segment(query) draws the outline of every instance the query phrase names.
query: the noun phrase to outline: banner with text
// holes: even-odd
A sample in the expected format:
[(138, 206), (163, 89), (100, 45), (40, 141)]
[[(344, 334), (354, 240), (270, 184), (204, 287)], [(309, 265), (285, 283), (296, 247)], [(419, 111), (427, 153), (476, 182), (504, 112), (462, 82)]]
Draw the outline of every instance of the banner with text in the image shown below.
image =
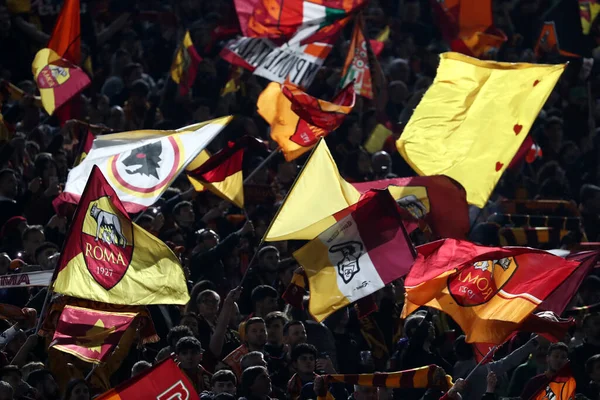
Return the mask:
[(38, 272), (34, 272), (18, 274), (0, 276), (0, 289), (13, 287), (28, 286), (49, 286), (53, 273), (52, 271), (40, 271)]

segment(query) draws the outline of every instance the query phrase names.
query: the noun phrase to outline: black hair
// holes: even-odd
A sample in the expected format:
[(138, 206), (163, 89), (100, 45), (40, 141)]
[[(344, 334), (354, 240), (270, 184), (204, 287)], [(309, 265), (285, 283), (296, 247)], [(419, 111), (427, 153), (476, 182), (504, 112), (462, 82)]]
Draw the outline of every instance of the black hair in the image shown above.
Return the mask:
[(278, 298), (278, 292), (272, 287), (268, 285), (260, 285), (252, 290), (251, 295), (251, 299), (253, 306), (258, 302), (263, 300), (269, 297)]
[(6, 375), (13, 374), (11, 373), (16, 373), (20, 376), (22, 376), (20, 369), (17, 365), (7, 365), (0, 368), (0, 378)]
[(180, 338), (176, 345), (176, 354), (179, 354), (184, 351), (190, 350), (201, 353), (203, 351), (201, 343), (198, 339), (192, 336), (187, 336)]
[(318, 352), (315, 346), (312, 345), (307, 343), (301, 343), (294, 347), (291, 353), (291, 358), (292, 362), (296, 362), (300, 356), (304, 355), (305, 354), (309, 354), (313, 355), (316, 360), (318, 353)]
[(288, 319), (284, 313), (280, 311), (273, 311), (266, 315), (265, 319), (265, 325), (268, 327), (274, 322), (278, 320), (281, 321), (284, 326), (288, 321)]
[(39, 246), (35, 251), (35, 253), (34, 257), (37, 261), (37, 257), (43, 252), (49, 249), (52, 249), (58, 252), (59, 248), (54, 243), (50, 242), (45, 242)]
[(241, 388), (243, 393), (247, 396), (251, 395), (250, 388), (254, 383), (257, 377), (263, 372), (268, 375), (268, 371), (265, 367), (259, 366), (253, 366), (243, 371), (241, 378)]
[(552, 352), (558, 350), (563, 351), (567, 354), (569, 353), (569, 349), (567, 345), (565, 343), (561, 342), (556, 342), (558, 343), (551, 343), (549, 347), (547, 353), (548, 356), (552, 354)]
[(46, 380), (48, 376), (54, 378), (54, 376), (49, 370), (45, 369), (41, 369), (41, 370), (32, 371), (29, 375), (27, 379), (27, 384), (35, 388), (38, 384), (43, 383), (45, 379)]
[(297, 320), (293, 320), (288, 322), (284, 325), (283, 331), (283, 335), (286, 336), (289, 334), (289, 329), (293, 326), (299, 325), (304, 326), (304, 325), (301, 321)]
[(219, 371), (218, 371), (212, 376), (211, 381), (211, 385), (213, 385), (213, 387), (216, 382), (227, 382), (227, 381), (231, 382), (235, 385), (237, 385), (237, 378), (235, 374), (231, 371), (229, 370), (221, 370)]
[(245, 334), (247, 334), (251, 325), (259, 323), (265, 324), (265, 322), (262, 318), (258, 317), (253, 317), (249, 319), (245, 322), (244, 329)]
[(189, 336), (193, 336), (193, 331), (187, 326), (183, 325), (179, 325), (170, 329), (167, 335), (167, 342), (169, 346), (174, 347), (181, 338)]
[(22, 240), (25, 241), (31, 233), (35, 232), (39, 232), (44, 233), (44, 227), (41, 225), (29, 225), (24, 231), (22, 235)]
[(179, 215), (179, 213), (182, 208), (186, 206), (193, 207), (192, 203), (188, 201), (181, 201), (174, 206), (173, 210), (173, 214), (175, 215)]

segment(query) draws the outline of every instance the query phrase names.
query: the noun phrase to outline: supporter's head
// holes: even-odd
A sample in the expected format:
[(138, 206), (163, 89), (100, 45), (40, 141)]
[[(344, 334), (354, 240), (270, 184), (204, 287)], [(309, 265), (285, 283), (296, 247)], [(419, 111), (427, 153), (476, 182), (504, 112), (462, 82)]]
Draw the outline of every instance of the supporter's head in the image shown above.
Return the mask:
[(600, 353), (587, 359), (585, 366), (585, 371), (590, 380), (596, 383), (600, 383)]
[(34, 371), (40, 370), (45, 368), (45, 367), (44, 363), (40, 362), (30, 362), (26, 364), (21, 368), (22, 378), (25, 382), (26, 381), (30, 373)]
[(130, 96), (129, 100), (132, 106), (136, 108), (141, 108), (146, 106), (146, 102), (150, 89), (147, 83), (143, 79), (139, 79), (133, 82), (132, 86), (130, 90)]
[(197, 367), (202, 360), (203, 349), (199, 340), (192, 336), (188, 336), (180, 339), (177, 343), (175, 351), (177, 359), (180, 363), (181, 368), (186, 369), (193, 369)]
[(65, 392), (64, 400), (90, 400), (90, 391), (89, 387), (87, 383), (84, 379), (74, 379), (68, 382)]
[(12, 388), (16, 390), (20, 383), (22, 378), (21, 372), (18, 366), (14, 365), (8, 365), (0, 368), (0, 380), (9, 383)]
[(354, 387), (353, 398), (356, 400), (376, 400), (378, 399), (378, 395), (377, 388), (375, 387), (359, 386), (355, 385)]
[(306, 331), (303, 322), (296, 320), (287, 322), (284, 326), (283, 331), (284, 339), (284, 343), (289, 345), (292, 350), (296, 346), (302, 343), (306, 343), (307, 337)]
[(345, 307), (328, 316), (324, 323), (332, 332), (340, 331), (344, 332), (349, 321), (349, 308)]
[(277, 304), (278, 294), (276, 290), (272, 287), (267, 285), (260, 285), (253, 289), (251, 295), (251, 299), (255, 315), (262, 317), (264, 317), (269, 313), (277, 310)]
[(168, 346), (163, 348), (157, 353), (157, 354), (154, 360), (155, 365), (164, 360), (168, 358), (174, 353), (174, 349), (170, 349), (172, 348)]
[(407, 0), (403, 2), (402, 14), (403, 21), (409, 23), (417, 23), (419, 20), (421, 11), (420, 6), (420, 2), (417, 0)]
[(18, 193), (18, 181), (17, 177), (15, 173), (12, 169), (4, 169), (0, 171), (0, 196), (2, 196), (11, 199), (15, 199)]
[(168, 332), (167, 337), (167, 342), (172, 352), (175, 352), (176, 345), (181, 338), (189, 336), (193, 336), (193, 333), (189, 327), (180, 325), (174, 327)]
[(371, 161), (372, 166), (375, 174), (380, 177), (384, 177), (388, 174), (392, 172), (392, 161), (391, 157), (386, 151), (380, 151), (373, 154)]
[(553, 343), (549, 346), (547, 356), (547, 367), (549, 371), (554, 373), (558, 371), (569, 361), (568, 356), (569, 350), (567, 345), (561, 342)]
[(26, 253), (29, 257), (34, 258), (37, 248), (43, 244), (45, 240), (44, 228), (40, 225), (32, 225), (27, 227), (23, 233), (22, 238), (23, 246)]
[(279, 264), (280, 258), (279, 252), (276, 247), (272, 246), (267, 246), (260, 249), (258, 255), (258, 259), (261, 269), (268, 272), (276, 272)]
[(549, 147), (555, 151), (559, 151), (562, 145), (563, 135), (563, 120), (558, 117), (555, 116), (548, 118), (544, 126), (544, 140)]
[(152, 368), (152, 364), (147, 361), (143, 360), (136, 362), (133, 366), (131, 370), (131, 377), (133, 377), (151, 368)]
[(454, 344), (454, 351), (459, 361), (465, 361), (470, 360), (474, 358), (474, 354), (472, 345), (466, 342), (466, 336), (461, 334), (456, 340)]
[(599, 214), (600, 212), (600, 187), (590, 184), (586, 184), (581, 187), (580, 192), (580, 201), (583, 211), (590, 213)]
[(226, 370), (222, 370), (217, 372), (212, 376), (211, 381), (212, 391), (217, 395), (223, 393), (228, 393), (235, 396), (237, 389), (237, 380), (236, 376), (232, 371)]
[(288, 320), (284, 313), (279, 311), (273, 311), (266, 315), (265, 319), (265, 323), (267, 330), (267, 337), (268, 343), (278, 346), (283, 344), (283, 328), (288, 321)]
[(272, 389), (271, 382), (267, 368), (260, 366), (255, 366), (247, 369), (242, 373), (241, 382), (241, 388), (244, 395), (248, 398), (264, 398), (270, 394)]
[(0, 400), (13, 400), (14, 396), (14, 390), (10, 384), (4, 381), (0, 381)]
[(36, 156), (35, 161), (35, 172), (37, 176), (42, 178), (42, 184), (44, 188), (50, 188), (51, 184), (58, 184), (58, 169), (56, 163), (52, 157), (52, 155), (48, 153), (41, 153)]
[(592, 313), (585, 316), (582, 326), (585, 337), (588, 340), (594, 340), (596, 341), (600, 340), (600, 313)]
[(27, 336), (24, 331), (21, 330), (14, 336), (10, 340), (5, 346), (4, 351), (10, 358), (16, 356), (16, 355), (27, 339)]
[(432, 322), (428, 321), (425, 321), (426, 312), (418, 312), (413, 314), (406, 319), (404, 325), (404, 331), (406, 335), (409, 339), (420, 337), (421, 338), (426, 338), (432, 341), (435, 337), (435, 330)]
[(241, 358), (240, 365), (242, 371), (250, 367), (255, 366), (260, 366), (267, 367), (267, 364), (262, 353), (258, 351), (253, 351), (246, 354)]
[(52, 256), (56, 255), (59, 250), (55, 244), (51, 242), (45, 242), (36, 249), (35, 254), (35, 263), (43, 268), (43, 269), (48, 270), (54, 269), (55, 266), (52, 261), (53, 260)]
[(217, 318), (218, 311), (219, 309), (220, 297), (215, 291), (211, 290), (206, 290), (197, 295), (196, 302), (198, 310), (198, 314), (204, 318), (212, 322)]
[(316, 348), (312, 344), (302, 343), (294, 347), (291, 353), (291, 360), (293, 366), (299, 374), (304, 375), (309, 375), (315, 372), (316, 365), (316, 361), (318, 353)]
[(115, 105), (116, 106), (111, 107), (109, 117), (106, 123), (108, 127), (112, 129), (117, 132), (123, 131), (125, 124), (125, 114), (123, 109), (119, 106)]
[(180, 321), (180, 324), (186, 326), (191, 329), (195, 336), (197, 337), (199, 334), (199, 328), (198, 317), (193, 313), (187, 313), (182, 316), (182, 317)]
[(258, 317), (254, 317), (247, 320), (244, 327), (245, 333), (245, 338), (249, 349), (259, 351), (263, 350), (267, 337), (265, 323), (263, 319)]
[(204, 251), (207, 251), (215, 247), (219, 242), (220, 238), (218, 234), (212, 230), (208, 229), (201, 229), (196, 232), (196, 238), (198, 246)]
[(279, 279), (284, 287), (288, 287), (292, 280), (294, 272), (299, 266), (295, 259), (291, 258), (287, 258), (280, 261), (278, 268), (278, 275)]
[(216, 285), (212, 282), (208, 280), (202, 280), (194, 285), (190, 293), (190, 301), (187, 305), (185, 311), (187, 313), (192, 312), (198, 315), (198, 305), (195, 301), (200, 293), (206, 290), (211, 290), (216, 291), (217, 289)]
[(135, 63), (130, 63), (123, 68), (123, 74), (122, 76), (125, 86), (129, 88), (132, 87), (133, 83), (143, 77), (143, 68), (141, 64)]
[(188, 201), (182, 201), (177, 203), (173, 209), (173, 215), (177, 224), (183, 227), (192, 227), (195, 222), (195, 215), (192, 203)]
[(59, 387), (53, 375), (49, 370), (44, 369), (42, 370), (33, 371), (29, 376), (27, 380), (27, 383), (36, 390), (41, 399), (46, 400), (51, 400), (58, 399), (59, 395)]

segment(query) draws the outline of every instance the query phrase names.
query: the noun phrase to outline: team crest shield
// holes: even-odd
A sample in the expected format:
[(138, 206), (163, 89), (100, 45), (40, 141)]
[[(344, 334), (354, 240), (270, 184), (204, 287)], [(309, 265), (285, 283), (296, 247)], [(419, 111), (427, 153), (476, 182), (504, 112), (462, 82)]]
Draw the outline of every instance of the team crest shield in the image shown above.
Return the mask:
[(447, 285), (449, 292), (458, 305), (465, 307), (479, 306), (486, 303), (502, 289), (512, 277), (518, 268), (515, 258), (511, 257), (497, 260), (487, 260), (474, 263), (449, 276)]
[(87, 210), (82, 224), (81, 245), (85, 262), (88, 270), (94, 279), (106, 290), (110, 290), (123, 278), (131, 262), (134, 243), (132, 221), (113, 206), (108, 196), (104, 196), (88, 203)]

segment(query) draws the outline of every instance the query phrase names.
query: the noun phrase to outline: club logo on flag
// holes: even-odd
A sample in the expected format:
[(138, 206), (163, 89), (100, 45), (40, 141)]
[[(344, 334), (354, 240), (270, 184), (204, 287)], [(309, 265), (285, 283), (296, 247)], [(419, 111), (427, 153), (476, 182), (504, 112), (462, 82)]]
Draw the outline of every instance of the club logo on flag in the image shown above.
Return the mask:
[(133, 243), (132, 224), (130, 220), (120, 216), (118, 211), (114, 210), (108, 196), (104, 196), (89, 203), (87, 212), (83, 222), (81, 239), (84, 259), (88, 270), (95, 280), (107, 290), (112, 289), (124, 276), (130, 264), (133, 251)]
[(359, 263), (359, 259), (363, 253), (363, 247), (362, 243), (354, 241), (332, 245), (328, 252), (333, 253), (342, 252), (343, 257), (337, 264), (339, 274), (345, 284), (350, 283), (353, 278), (360, 270)]
[(325, 130), (309, 124), (304, 120), (300, 119), (298, 123), (297, 128), (294, 133), (290, 138), (291, 141), (301, 146), (305, 147), (309, 147), (317, 143), (318, 139), (323, 136), (327, 133)]
[(397, 199), (396, 201), (399, 206), (408, 212), (413, 216), (418, 219), (424, 218), (428, 212), (427, 208), (423, 202), (418, 199), (415, 195), (410, 195)]
[(460, 271), (449, 276), (448, 281), (448, 289), (451, 295), (458, 305), (465, 307), (469, 307), (481, 305), (488, 301), (499, 292), (515, 273), (518, 267), (513, 257), (496, 260), (489, 260), (476, 262)]
[(108, 177), (113, 185), (127, 193), (139, 197), (151, 197), (164, 190), (165, 186), (169, 185), (181, 168), (185, 158), (184, 149), (179, 139), (168, 137), (131, 150), (127, 152), (110, 157), (108, 161)]
[(61, 85), (65, 83), (70, 77), (68, 66), (65, 64), (61, 66), (61, 60), (58, 60), (53, 63), (46, 66), (41, 70), (38, 76), (37, 81), (39, 88), (46, 89), (53, 88)]

